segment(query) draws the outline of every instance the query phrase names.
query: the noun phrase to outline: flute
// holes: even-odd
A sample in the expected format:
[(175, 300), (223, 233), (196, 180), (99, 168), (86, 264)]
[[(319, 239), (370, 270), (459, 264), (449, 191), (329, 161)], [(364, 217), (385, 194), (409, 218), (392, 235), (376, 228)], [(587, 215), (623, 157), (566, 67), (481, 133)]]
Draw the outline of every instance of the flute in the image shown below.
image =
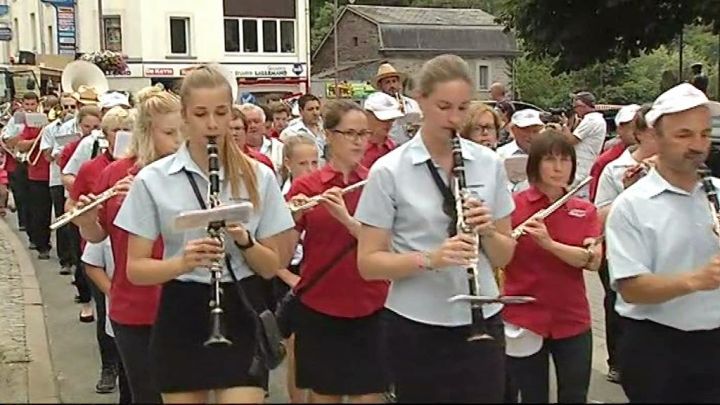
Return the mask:
[(576, 186), (548, 207), (537, 212), (514, 229), (512, 231), (511, 236), (516, 240), (525, 233), (524, 228), (531, 220), (544, 219), (550, 215), (566, 203), (571, 198), (592, 180), (592, 176), (587, 176)]
[[(319, 204), (323, 198), (321, 194), (316, 196), (312, 197), (305, 203), (300, 205), (288, 205), (288, 207), (292, 213), (311, 208)], [(341, 194), (345, 194), (359, 188), (363, 186), (367, 183), (367, 180), (363, 180), (353, 184), (346, 187), (341, 190)]]
[(74, 208), (57, 218), (50, 226), (50, 230), (53, 231), (69, 223), (76, 218), (92, 210), (112, 198), (119, 193), (112, 187), (99, 195), (90, 203), (80, 208)]

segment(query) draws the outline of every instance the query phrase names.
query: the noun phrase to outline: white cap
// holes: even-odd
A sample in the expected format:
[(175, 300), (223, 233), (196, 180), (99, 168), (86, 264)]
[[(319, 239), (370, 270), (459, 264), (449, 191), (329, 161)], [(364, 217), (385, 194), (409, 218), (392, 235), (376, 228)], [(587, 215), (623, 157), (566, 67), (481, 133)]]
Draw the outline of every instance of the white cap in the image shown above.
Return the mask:
[(650, 110), (645, 117), (648, 125), (652, 127), (657, 120), (663, 115), (686, 111), (701, 106), (707, 106), (710, 110), (712, 115), (720, 115), (720, 103), (709, 100), (704, 93), (689, 83), (682, 83), (668, 90), (659, 96), (654, 102)]
[(129, 98), (127, 95), (119, 92), (109, 92), (102, 94), (99, 98), (99, 107), (102, 109), (109, 109), (118, 106), (130, 107)]
[(383, 92), (375, 92), (368, 96), (364, 103), (364, 109), (373, 113), (378, 120), (385, 121), (397, 119), (404, 116), (403, 112), (400, 110), (400, 106), (396, 99)]
[(511, 122), (514, 125), (521, 128), (525, 128), (530, 126), (539, 125), (545, 125), (540, 118), (540, 112), (536, 110), (530, 109), (524, 109), (516, 112), (512, 115)]
[(632, 104), (623, 107), (619, 110), (614, 119), (616, 126), (626, 123), (631, 122), (634, 118), (641, 107), (636, 104)]

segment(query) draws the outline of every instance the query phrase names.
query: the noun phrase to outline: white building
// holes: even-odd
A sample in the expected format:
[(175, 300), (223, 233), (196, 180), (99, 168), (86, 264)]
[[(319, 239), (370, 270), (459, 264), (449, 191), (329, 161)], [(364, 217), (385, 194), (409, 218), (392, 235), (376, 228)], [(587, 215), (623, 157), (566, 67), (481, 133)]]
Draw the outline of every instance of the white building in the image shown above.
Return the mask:
[[(237, 75), (240, 91), (288, 93), (305, 93), (309, 88), (309, 0), (75, 0), (74, 13), (76, 51), (82, 53), (104, 49), (123, 52), (128, 58), (129, 69), (125, 76), (147, 78), (154, 82), (170, 82), (183, 76), (186, 68), (202, 63), (219, 62)], [(0, 43), (0, 61), (7, 64), (11, 57), (17, 62), (21, 51), (44, 54), (72, 52), (72, 38), (67, 39), (68, 29), (72, 29), (72, 9), (59, 7), (61, 24), (57, 25), (58, 9), (49, 3), (66, 3), (72, 0), (4, 0), (9, 7), (9, 14), (0, 17), (0, 25), (10, 26), (13, 40)], [(102, 4), (102, 36), (98, 14), (98, 3)]]

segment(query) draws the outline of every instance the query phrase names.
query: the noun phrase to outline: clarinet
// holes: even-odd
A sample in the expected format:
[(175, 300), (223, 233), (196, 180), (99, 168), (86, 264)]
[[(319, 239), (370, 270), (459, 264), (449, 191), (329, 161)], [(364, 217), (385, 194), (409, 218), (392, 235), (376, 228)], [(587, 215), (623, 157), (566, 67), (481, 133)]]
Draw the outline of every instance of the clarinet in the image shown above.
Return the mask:
[[(220, 284), (223, 271), (223, 261), (219, 259), (214, 261), (210, 267), (211, 277), (211, 298), (209, 303), (210, 309), (210, 337), (203, 343), (207, 347), (222, 347), (232, 345), (231, 341), (225, 337), (225, 326), (223, 316), (224, 312), (221, 305), (222, 288)], [(210, 209), (220, 206), (220, 194), (219, 163), (218, 149), (215, 137), (209, 137), (207, 145), (209, 181), (208, 192), (208, 205)], [(207, 227), (207, 233), (209, 237), (218, 240), (224, 249), (224, 238), (222, 232), (224, 225), (223, 221), (211, 222)]]
[(712, 181), (712, 176), (711, 172), (707, 166), (703, 164), (698, 170), (701, 180), (703, 189), (706, 194), (713, 221), (713, 229), (716, 236), (720, 236), (720, 220), (717, 215), (720, 211), (720, 201), (718, 198), (717, 190)]
[[(452, 169), (453, 175), (453, 190), (456, 207), (457, 220), (456, 225), (457, 233), (474, 234), (474, 230), (465, 222), (464, 213), (464, 198), (467, 193), (467, 188), (460, 136), (458, 135), (452, 137), (452, 143), (453, 165)], [(482, 309), (482, 304), (478, 302), (471, 302), (471, 334), (466, 341), (489, 340), (493, 340), (492, 336), (488, 334)], [(474, 296), (478, 296), (480, 291), (480, 277), (477, 266), (477, 262), (473, 261), (466, 269), (468, 279), (469, 291), (469, 295)], [(476, 243), (475, 247), (476, 256), (479, 252), (480, 248), (478, 237), (475, 236)]]

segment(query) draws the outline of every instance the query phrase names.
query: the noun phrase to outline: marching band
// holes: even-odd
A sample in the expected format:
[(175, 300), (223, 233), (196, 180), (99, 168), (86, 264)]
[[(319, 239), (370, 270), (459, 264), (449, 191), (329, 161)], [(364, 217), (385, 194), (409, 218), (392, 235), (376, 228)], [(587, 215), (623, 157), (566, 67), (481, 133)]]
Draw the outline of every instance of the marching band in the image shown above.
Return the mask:
[[(74, 273), (82, 322), (95, 322), (102, 364), (96, 392), (121, 391), (120, 403), (264, 402), (271, 372), (287, 358), (287, 389), (292, 403), (377, 402), (549, 402), (549, 358), (553, 358), (558, 402), (587, 402), (592, 365), (591, 311), (585, 288), (585, 272), (598, 272), (604, 284), (610, 379), (621, 384), (630, 402), (720, 402), (720, 245), (717, 188), (720, 184), (704, 167), (710, 145), (711, 115), (720, 113), (720, 106), (687, 82), (668, 90), (647, 106), (627, 105), (616, 114), (618, 141), (604, 152), (598, 146), (604, 131), (592, 93), (577, 93), (573, 99), (580, 125), (547, 125), (538, 111), (525, 109), (508, 116), (473, 98), (473, 76), (467, 63), (453, 54), (427, 60), (415, 78), (415, 98), (404, 95), (405, 74), (382, 62), (372, 83), (378, 91), (361, 103), (302, 95), (296, 114), (282, 102), (263, 107), (238, 103), (237, 82), (221, 65), (201, 65), (186, 73), (178, 96), (160, 86), (147, 87), (134, 96), (109, 88), (103, 72), (87, 61), (69, 63), (62, 76), (64, 94), (42, 99), (30, 92), (2, 130), (3, 170), (8, 174), (19, 222), (42, 261), (49, 258), (51, 234), (54, 230), (62, 274)], [(513, 139), (502, 145), (504, 129)]]

